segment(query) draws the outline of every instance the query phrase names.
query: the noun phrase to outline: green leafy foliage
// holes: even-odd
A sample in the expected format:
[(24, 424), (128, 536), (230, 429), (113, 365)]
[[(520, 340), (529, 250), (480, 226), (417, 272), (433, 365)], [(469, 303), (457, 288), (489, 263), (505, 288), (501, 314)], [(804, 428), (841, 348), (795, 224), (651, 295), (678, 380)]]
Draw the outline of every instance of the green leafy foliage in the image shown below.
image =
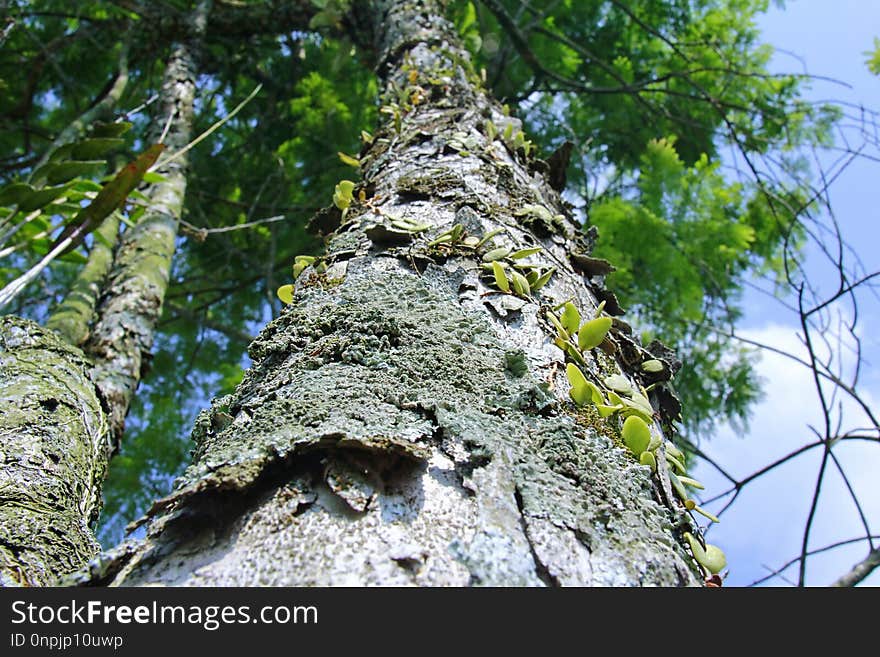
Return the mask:
[(760, 271), (782, 274), (778, 251), (787, 232), (775, 209), (766, 204), (757, 190), (737, 181), (731, 183), (705, 155), (688, 167), (679, 156), (673, 139), (651, 140), (643, 153), (628, 196), (604, 197), (591, 208), (590, 219), (601, 231), (595, 254), (613, 261), (618, 270), (608, 276), (608, 283), (639, 318), (636, 322), (681, 350), (685, 366), (676, 383), (685, 400), (685, 417), (691, 427), (707, 423), (720, 406), (724, 416), (744, 420), (750, 403), (757, 397), (759, 387), (751, 372), (748, 353), (727, 343), (704, 326), (705, 319), (721, 322), (737, 318), (736, 300), (743, 279), (749, 272)]
[(876, 75), (880, 75), (880, 38), (875, 37), (873, 50), (867, 51), (864, 53), (867, 57), (866, 64), (869, 70)]

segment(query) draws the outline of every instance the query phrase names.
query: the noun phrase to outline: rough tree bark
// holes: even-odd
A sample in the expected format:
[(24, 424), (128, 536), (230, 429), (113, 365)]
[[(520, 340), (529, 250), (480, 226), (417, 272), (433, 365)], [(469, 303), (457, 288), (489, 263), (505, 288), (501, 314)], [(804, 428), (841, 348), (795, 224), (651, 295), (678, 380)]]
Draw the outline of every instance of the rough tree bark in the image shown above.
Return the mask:
[[(93, 377), (107, 405), (111, 431), (117, 444), (122, 439), (125, 417), (140, 380), (145, 361), (149, 356), (169, 279), (177, 232), (185, 198), (187, 157), (183, 155), (157, 169), (166, 179), (150, 187), (149, 208), (131, 231), (126, 234), (115, 255), (113, 264), (96, 309), (96, 319), (83, 349), (94, 364)], [(186, 36), (172, 46), (165, 68), (157, 118), (172, 117), (165, 141), (167, 154), (172, 154), (186, 146), (192, 134), (193, 104), (196, 93), (197, 61), (212, 2), (202, 0), (189, 16)], [(164, 127), (164, 120), (155, 120), (150, 143), (158, 142)]]
[(109, 440), (105, 415), (96, 389), (89, 376), (89, 364), (80, 350), (68, 345), (55, 333), (32, 322), (11, 316), (0, 317), (0, 585), (45, 585), (53, 583), (58, 576), (80, 567), (98, 552), (99, 546), (89, 527), (100, 509), (100, 491), (106, 468)]
[[(584, 243), (564, 204), (515, 141), (521, 126), (485, 94), (454, 31), (434, 0), (375, 0), (369, 8), (378, 73), (384, 84), (385, 122), (362, 154), (363, 179), (324, 254), (325, 272), (316, 262), (297, 279), (295, 300), (249, 347), (254, 363), (233, 395), (218, 400), (196, 420), (194, 460), (171, 495), (153, 505), (146, 539), (125, 544), (95, 563), (79, 579), (93, 584), (256, 585), (691, 585), (699, 582), (699, 572), (680, 541), (681, 511), (664, 506), (648, 471), (616, 444), (611, 424), (572, 412), (553, 330), (545, 320), (545, 310), (572, 298), (585, 314), (597, 306), (597, 293), (572, 264), (585, 265)], [(557, 269), (547, 286), (530, 296), (502, 294), (487, 281), (481, 262), (488, 248), (536, 248), (535, 260)], [(476, 249), (472, 241), (431, 242), (458, 223), (473, 238), (502, 228), (493, 241)], [(588, 364), (599, 373), (621, 372), (619, 361), (596, 350)], [(317, 218), (326, 225), (341, 218), (334, 209)]]

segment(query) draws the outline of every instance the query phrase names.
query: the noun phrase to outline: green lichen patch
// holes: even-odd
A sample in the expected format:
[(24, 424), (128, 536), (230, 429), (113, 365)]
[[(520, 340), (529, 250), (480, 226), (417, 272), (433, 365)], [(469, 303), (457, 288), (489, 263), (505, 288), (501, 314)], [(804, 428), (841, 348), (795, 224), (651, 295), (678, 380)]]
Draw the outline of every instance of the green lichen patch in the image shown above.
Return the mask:
[(233, 420), (222, 432), (203, 431), (193, 466), (186, 473), (173, 502), (207, 489), (227, 486), (244, 487), (255, 481), (261, 468), (276, 459), (319, 447), (345, 446), (423, 458), (426, 443), (435, 431), (423, 409), (438, 405), (483, 404), (510, 395), (507, 357), (482, 318), (465, 315), (444, 283), (435, 284), (408, 273), (361, 266), (353, 260), (344, 283), (333, 289), (305, 289), (301, 300), (274, 321), (251, 346), (250, 355), (257, 361), (227, 405)]
[(87, 525), (97, 517), (100, 506), (100, 488), (109, 455), (106, 419), (94, 385), (89, 377), (89, 364), (80, 350), (70, 346), (52, 331), (20, 318), (5, 316), (0, 319), (0, 473), (4, 482), (0, 490), (0, 583), (11, 585), (44, 585), (52, 583), (59, 576), (80, 567), (98, 551), (98, 545)]

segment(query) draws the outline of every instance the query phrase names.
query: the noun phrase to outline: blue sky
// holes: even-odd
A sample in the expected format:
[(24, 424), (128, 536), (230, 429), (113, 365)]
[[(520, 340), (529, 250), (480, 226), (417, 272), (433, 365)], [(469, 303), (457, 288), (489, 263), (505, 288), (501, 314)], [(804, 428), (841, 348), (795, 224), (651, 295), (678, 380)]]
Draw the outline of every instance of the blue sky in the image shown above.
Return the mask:
[[(874, 37), (880, 37), (880, 3), (867, 0), (790, 0), (784, 9), (772, 8), (760, 23), (766, 41), (779, 49), (772, 65), (776, 72), (806, 72), (843, 81), (850, 86), (815, 80), (806, 96), (814, 100), (838, 99), (852, 104), (847, 111), (858, 115), (858, 106), (880, 109), (880, 79), (867, 71), (864, 52), (872, 48)], [(729, 585), (747, 585), (799, 554), (803, 529), (819, 467), (820, 450), (815, 450), (748, 485), (707, 538), (726, 551), (730, 568)], [(755, 410), (748, 432), (744, 435), (727, 426), (702, 447), (738, 479), (813, 439), (807, 424), (820, 425), (816, 390), (809, 371), (781, 357), (765, 354), (757, 367), (767, 389), (764, 400)], [(880, 198), (880, 162), (861, 159), (852, 163), (830, 188), (831, 203), (845, 239), (853, 246), (868, 272), (880, 270)], [(841, 478), (833, 471), (825, 481), (809, 546), (813, 549), (863, 534), (862, 524)], [(803, 355), (796, 318), (774, 300), (752, 292), (745, 295), (746, 314), (740, 325), (744, 336)], [(866, 442), (846, 444), (835, 450), (861, 503), (873, 533), (880, 534), (880, 446)], [(872, 408), (880, 410), (880, 340), (872, 330), (880, 319), (880, 301), (868, 294), (860, 296), (859, 323), (865, 356), (860, 387)], [(865, 543), (826, 552), (808, 561), (807, 585), (828, 585), (867, 554)], [(827, 291), (837, 283), (812, 250), (806, 264), (810, 277)], [(712, 494), (726, 489), (726, 481), (703, 463), (695, 470)], [(865, 426), (866, 422), (858, 407), (843, 401), (844, 426)], [(880, 572), (875, 572), (863, 584), (880, 585)], [(844, 354), (843, 370), (851, 369), (854, 361)], [(848, 132), (852, 144), (860, 142), (856, 131)], [(785, 586), (786, 581), (776, 578), (767, 584)], [(796, 581), (796, 567), (784, 573)], [(876, 146), (866, 151), (873, 157), (880, 155)]]

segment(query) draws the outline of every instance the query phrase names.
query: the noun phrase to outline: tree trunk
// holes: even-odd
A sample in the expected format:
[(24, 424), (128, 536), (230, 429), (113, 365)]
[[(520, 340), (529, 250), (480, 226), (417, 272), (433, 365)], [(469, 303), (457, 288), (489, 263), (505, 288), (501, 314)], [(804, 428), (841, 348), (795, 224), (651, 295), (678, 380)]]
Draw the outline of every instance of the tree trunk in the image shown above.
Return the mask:
[[(196, 420), (194, 459), (173, 494), (153, 506), (147, 537), (133, 548), (130, 543), (91, 568), (91, 582), (124, 585), (677, 585), (698, 583), (698, 570), (680, 541), (681, 511), (664, 506), (648, 471), (619, 446), (613, 424), (573, 410), (567, 400), (568, 386), (546, 310), (572, 299), (585, 315), (597, 306), (596, 298), (573, 265), (585, 247), (559, 196), (534, 171), (519, 125), (486, 95), (454, 30), (433, 1), (376, 0), (370, 8), (379, 74), (385, 85), (382, 125), (361, 159), (363, 179), (326, 250), (297, 280), (294, 301), (249, 347), (254, 363), (233, 395), (218, 400)], [(557, 273), (537, 292), (501, 293), (482, 265), (504, 247), (512, 251), (541, 246), (530, 260)], [(601, 376), (622, 371), (617, 360), (594, 349), (586, 364)], [(325, 225), (341, 218), (335, 209), (317, 218)], [(475, 239), (497, 229), (504, 231), (478, 247)]]
[(94, 318), (96, 302), (103, 284), (111, 268), (113, 260), (113, 250), (111, 246), (115, 244), (119, 233), (120, 220), (118, 210), (105, 219), (97, 229), (100, 238), (95, 240), (89, 253), (88, 260), (71, 285), (65, 297), (48, 318), (45, 325), (58, 333), (71, 345), (80, 346), (89, 335), (89, 327)]
[[(151, 349), (169, 278), (178, 227), (185, 197), (187, 156), (182, 155), (157, 170), (167, 179), (150, 187), (150, 207), (130, 232), (126, 234), (115, 256), (113, 265), (96, 311), (97, 320), (83, 349), (94, 363), (93, 376), (107, 404), (111, 431), (117, 444), (122, 438), (125, 419)], [(160, 108), (153, 127), (152, 142), (158, 142), (164, 126), (163, 117), (172, 117), (165, 141), (167, 154), (173, 154), (188, 144), (192, 131), (193, 107), (198, 72), (196, 63), (211, 4), (210, 0), (202, 0), (190, 14), (187, 37), (173, 45), (165, 70), (160, 99)]]
[(0, 585), (51, 585), (58, 576), (81, 567), (98, 552), (99, 546), (89, 527), (100, 509), (101, 484), (106, 470), (108, 447), (106, 418), (94, 385), (88, 376), (89, 364), (79, 350), (62, 341), (58, 335), (30, 321), (11, 316), (0, 317)]

